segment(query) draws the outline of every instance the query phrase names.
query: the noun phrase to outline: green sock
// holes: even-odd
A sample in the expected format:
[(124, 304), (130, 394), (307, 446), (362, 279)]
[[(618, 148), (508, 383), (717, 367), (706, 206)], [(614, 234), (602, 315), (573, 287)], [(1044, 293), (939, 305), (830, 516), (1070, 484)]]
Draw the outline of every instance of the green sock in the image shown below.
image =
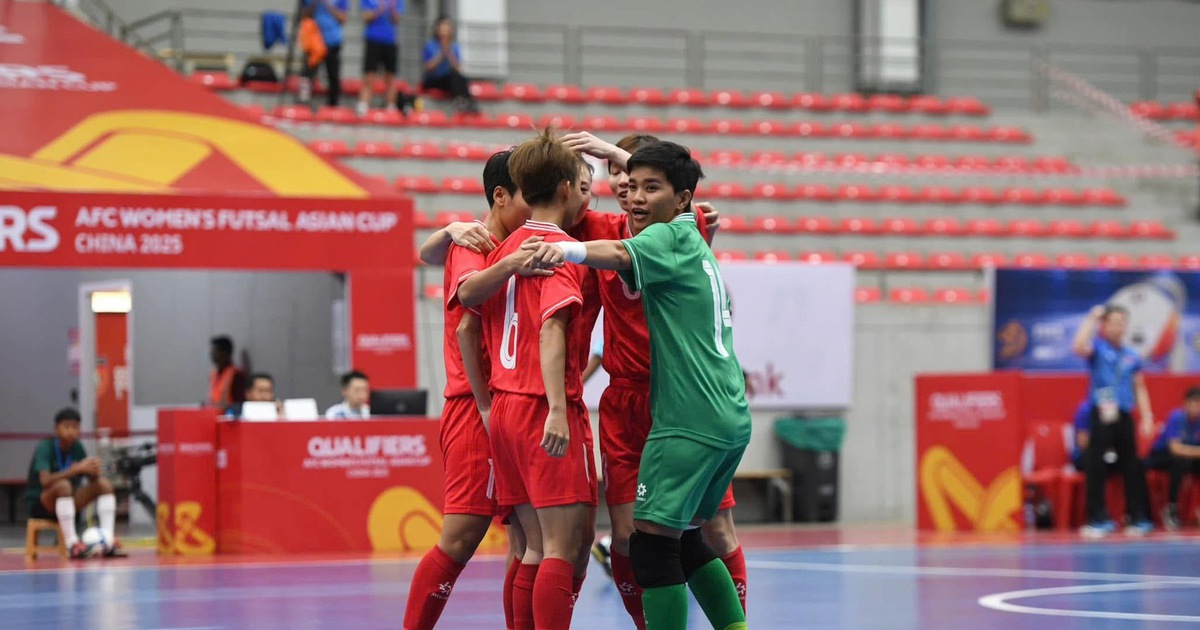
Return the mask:
[(686, 584), (679, 584), (670, 586), (645, 589), (642, 596), (647, 630), (686, 630), (688, 625), (688, 601)]
[(688, 585), (712, 626), (720, 630), (744, 630), (746, 619), (738, 597), (736, 588), (727, 568), (721, 560), (715, 559), (692, 573)]

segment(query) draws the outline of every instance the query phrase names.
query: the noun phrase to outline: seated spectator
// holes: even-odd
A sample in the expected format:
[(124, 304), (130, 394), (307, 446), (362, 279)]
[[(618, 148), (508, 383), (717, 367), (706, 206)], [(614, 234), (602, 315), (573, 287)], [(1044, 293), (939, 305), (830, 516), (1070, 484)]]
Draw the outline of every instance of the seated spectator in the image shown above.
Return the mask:
[[(43, 439), (36, 445), (28, 474), (27, 498), (32, 518), (58, 521), (71, 559), (83, 559), (102, 555), (106, 557), (123, 557), (127, 556), (115, 535), (116, 502), (112, 484), (101, 476), (102, 464), (97, 457), (88, 457), (80, 440), (80, 413), (74, 409), (66, 408), (56, 413), (54, 436)], [(83, 544), (76, 531), (76, 515), (94, 501), (106, 545)]]
[(244, 374), (233, 363), (234, 345), (230, 337), (222, 335), (210, 339), (210, 358), (214, 367), (210, 374), (209, 392), (204, 405), (215, 408), (225, 413), (245, 399), (244, 393), (246, 386)]
[[(275, 398), (274, 379), (269, 373), (256, 373), (251, 375), (244, 393), (244, 402), (274, 402), (279, 416), (283, 419), (283, 402)], [(234, 418), (242, 418), (243, 402), (240, 402), (230, 408), (225, 415)]]
[(1174, 531), (1179, 528), (1178, 500), (1183, 478), (1189, 474), (1200, 476), (1200, 387), (1192, 387), (1187, 390), (1183, 407), (1175, 410), (1170, 414), (1162, 431), (1152, 446), (1145, 465), (1150, 469), (1169, 471), (1170, 479), (1168, 501), (1160, 514), (1165, 530)]
[(454, 100), (455, 106), (461, 111), (478, 112), (478, 107), (469, 91), (469, 80), (461, 73), (461, 52), (458, 44), (455, 40), (455, 30), (452, 21), (448, 18), (443, 17), (436, 22), (432, 37), (425, 45), (423, 55), (423, 88), (441, 90), (449, 93)]
[(363, 372), (353, 371), (344, 375), (341, 379), (341, 391), (343, 398), (341, 402), (330, 407), (325, 414), (325, 418), (330, 420), (345, 419), (355, 419), (364, 420), (370, 418), (370, 409), (368, 403), (370, 395), (369, 379)]

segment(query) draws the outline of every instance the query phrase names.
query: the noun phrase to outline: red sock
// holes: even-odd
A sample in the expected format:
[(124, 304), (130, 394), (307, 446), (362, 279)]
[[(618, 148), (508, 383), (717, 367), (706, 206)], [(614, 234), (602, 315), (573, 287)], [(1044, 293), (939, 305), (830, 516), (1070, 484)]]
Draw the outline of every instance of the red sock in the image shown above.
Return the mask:
[(573, 582), (572, 591), (576, 601), (581, 591), (586, 578), (586, 575), (582, 577), (577, 577), (573, 576)]
[(513, 630), (535, 630), (534, 616), (533, 593), (536, 577), (539, 572), (539, 565), (519, 564), (513, 583)]
[(747, 588), (747, 568), (744, 553), (740, 545), (735, 551), (722, 559), (730, 574), (737, 589), (739, 598), (744, 612), (746, 611)]
[(514, 630), (513, 590), (514, 586), (514, 582), (519, 568), (521, 564), (519, 559), (514, 557), (510, 559), (504, 582), (503, 591), (503, 603), (507, 630)]
[(437, 622), (451, 594), (454, 585), (464, 566), (457, 563), (436, 545), (421, 560), (412, 579), (403, 625), (404, 630), (432, 630)]
[(623, 604), (638, 630), (646, 630), (646, 625), (642, 600), (642, 588), (638, 586), (634, 575), (629, 557), (613, 552), (610, 558), (614, 582), (620, 595)]
[(539, 568), (534, 589), (534, 599), (536, 603), (534, 610), (535, 625), (537, 630), (569, 630), (574, 606), (574, 597), (572, 589), (574, 581), (574, 569), (570, 562), (556, 558), (544, 558)]

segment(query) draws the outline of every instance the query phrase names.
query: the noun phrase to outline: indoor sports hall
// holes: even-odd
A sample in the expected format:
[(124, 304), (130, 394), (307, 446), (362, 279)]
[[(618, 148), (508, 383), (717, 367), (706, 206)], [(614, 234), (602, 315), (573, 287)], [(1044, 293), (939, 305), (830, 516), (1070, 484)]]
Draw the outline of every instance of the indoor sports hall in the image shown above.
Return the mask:
[[(1200, 3), (1183, 0), (609, 0), (0, 0), (0, 629), (456, 629), (1141, 628), (1200, 622), (1200, 45)], [(750, 430), (720, 447), (737, 456), (725, 471), (685, 457), (679, 440), (737, 426)], [(684, 498), (685, 520), (665, 519), (650, 507), (666, 493)], [(568, 156), (544, 195), (535, 192), (554, 155)], [(671, 229), (677, 250), (641, 249)], [(592, 495), (546, 502), (538, 498), (581, 487)], [(676, 484), (670, 462), (698, 481)], [(546, 407), (504, 405), (519, 394)], [(683, 161), (657, 161), (681, 144)]]

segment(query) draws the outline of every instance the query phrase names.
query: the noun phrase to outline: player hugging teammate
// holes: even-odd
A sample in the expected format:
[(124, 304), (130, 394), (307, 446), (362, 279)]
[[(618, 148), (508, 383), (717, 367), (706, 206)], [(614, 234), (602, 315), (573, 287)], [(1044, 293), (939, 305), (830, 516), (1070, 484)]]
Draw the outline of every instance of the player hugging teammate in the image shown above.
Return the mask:
[[(556, 140), (548, 131), (514, 149), (507, 163), (516, 190), (484, 184), (508, 203), (507, 211), (493, 202), (487, 225), (453, 224), (433, 235), (421, 250), (425, 261), (437, 263), (447, 248), (447, 373), (465, 373), (472, 395), (447, 387), (447, 408), (442, 421), (474, 422), (475, 443), (486, 422), (500, 513), (514, 516), (509, 539), (514, 558), (504, 587), (508, 628), (568, 629), (591, 545), (597, 492), (590, 431), (580, 376), (599, 302), (606, 306), (605, 367), (615, 378), (601, 405), (601, 441), (614, 534), (613, 571), (627, 609), (638, 628), (686, 628), (688, 585), (716, 628), (736, 629), (744, 626), (745, 565), (732, 528), (730, 483), (750, 434), (740, 368), (733, 354), (727, 299), (716, 263), (691, 210), (700, 169), (684, 148), (645, 137), (637, 141), (647, 145), (634, 155), (582, 132)], [(449, 535), (452, 487), (467, 486), (464, 476), (485, 477), (477, 465), (469, 475), (452, 469), (453, 441), (442, 427), (447, 466), (447, 524), (440, 544), (423, 560), (414, 579), (404, 626), (408, 630), (433, 627), (457, 576), (487, 529), (481, 513), (460, 553)], [(624, 215), (587, 212), (590, 177), (576, 151), (609, 159)], [(477, 319), (457, 311), (482, 302)], [(693, 317), (696, 312), (714, 313), (713, 323)], [(489, 356), (490, 377), (483, 376), (482, 354)], [(484, 343), (469, 329), (478, 322)], [(473, 265), (456, 265), (456, 258), (472, 259)], [(490, 249), (485, 268), (478, 261)], [(629, 179), (622, 174), (629, 158)], [(521, 226), (513, 218), (529, 217)]]

